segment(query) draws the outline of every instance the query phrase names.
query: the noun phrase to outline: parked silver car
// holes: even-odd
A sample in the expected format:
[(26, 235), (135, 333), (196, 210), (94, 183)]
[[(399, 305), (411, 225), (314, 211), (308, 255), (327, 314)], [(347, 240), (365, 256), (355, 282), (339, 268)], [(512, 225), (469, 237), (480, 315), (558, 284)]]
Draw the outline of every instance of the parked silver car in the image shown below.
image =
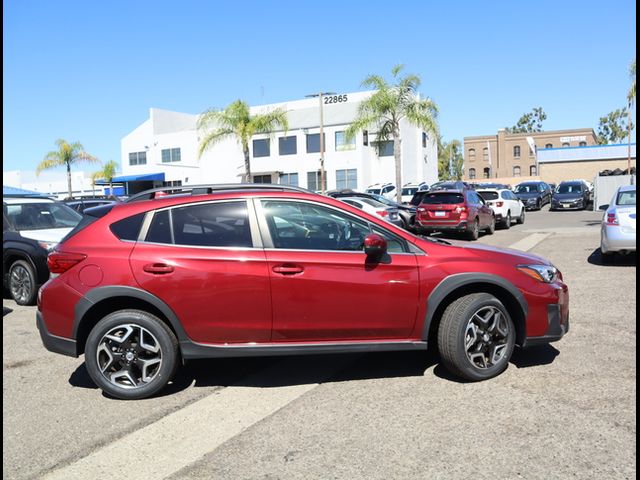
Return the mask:
[(601, 234), (601, 251), (604, 259), (609, 259), (615, 252), (627, 253), (636, 251), (636, 185), (627, 185), (619, 187), (612, 199), (611, 203), (607, 206), (601, 208), (606, 210), (602, 221)]

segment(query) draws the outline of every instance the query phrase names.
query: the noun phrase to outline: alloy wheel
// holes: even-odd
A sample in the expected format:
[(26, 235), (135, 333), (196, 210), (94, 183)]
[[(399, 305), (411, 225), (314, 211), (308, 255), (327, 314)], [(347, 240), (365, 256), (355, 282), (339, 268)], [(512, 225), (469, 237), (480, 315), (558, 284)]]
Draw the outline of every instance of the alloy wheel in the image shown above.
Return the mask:
[(11, 269), (9, 287), (11, 295), (18, 304), (23, 304), (27, 303), (33, 294), (34, 282), (30, 272), (28, 271), (26, 267), (19, 263), (16, 263)]
[(465, 330), (465, 351), (467, 358), (475, 368), (484, 369), (488, 369), (501, 362), (505, 357), (508, 351), (509, 335), (510, 335), (509, 322), (502, 312), (497, 308), (493, 306), (484, 306), (475, 312), (467, 323)]

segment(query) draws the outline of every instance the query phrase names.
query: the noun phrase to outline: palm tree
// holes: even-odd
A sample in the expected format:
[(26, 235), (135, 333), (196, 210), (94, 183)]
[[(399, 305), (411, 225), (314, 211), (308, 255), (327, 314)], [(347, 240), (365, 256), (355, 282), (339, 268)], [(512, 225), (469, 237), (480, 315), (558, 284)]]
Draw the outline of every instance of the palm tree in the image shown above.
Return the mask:
[(429, 99), (420, 99), (416, 94), (421, 82), (419, 75), (410, 74), (400, 77), (404, 65), (397, 65), (392, 68), (393, 84), (390, 84), (378, 75), (369, 75), (362, 83), (363, 87), (376, 89), (375, 93), (359, 105), (356, 118), (346, 130), (346, 138), (353, 139), (357, 131), (370, 127), (374, 127), (378, 129), (377, 139), (378, 143), (392, 138), (394, 142), (394, 155), (396, 180), (397, 202), (401, 203), (402, 168), (401, 149), (400, 124), (404, 120), (423, 129), (426, 134), (437, 135), (438, 128), (436, 120), (438, 109), (434, 102)]
[(243, 151), (245, 171), (243, 181), (250, 182), (251, 176), (249, 142), (254, 134), (271, 133), (277, 128), (281, 128), (286, 131), (288, 130), (288, 123), (286, 111), (282, 108), (278, 108), (266, 113), (251, 115), (249, 104), (241, 100), (236, 100), (222, 110), (215, 110), (211, 109), (203, 113), (198, 120), (198, 129), (205, 132), (205, 137), (201, 140), (198, 152), (199, 159), (206, 150), (227, 137), (235, 137)]
[(113, 195), (113, 177), (115, 177), (118, 164), (115, 160), (110, 160), (103, 165), (102, 169), (96, 172), (91, 176), (94, 181), (98, 179), (103, 179), (109, 182), (110, 190), (110, 194)]
[(635, 103), (636, 93), (636, 61), (635, 58), (631, 64), (629, 72), (631, 81), (632, 81), (628, 94), (629, 105), (633, 105)]
[(36, 168), (36, 175), (38, 175), (44, 170), (62, 166), (66, 166), (67, 173), (68, 189), (69, 197), (72, 197), (71, 165), (80, 162), (98, 162), (98, 159), (84, 151), (83, 147), (79, 142), (69, 143), (63, 139), (58, 139), (56, 142), (59, 148), (57, 151), (52, 151), (47, 154), (42, 161)]

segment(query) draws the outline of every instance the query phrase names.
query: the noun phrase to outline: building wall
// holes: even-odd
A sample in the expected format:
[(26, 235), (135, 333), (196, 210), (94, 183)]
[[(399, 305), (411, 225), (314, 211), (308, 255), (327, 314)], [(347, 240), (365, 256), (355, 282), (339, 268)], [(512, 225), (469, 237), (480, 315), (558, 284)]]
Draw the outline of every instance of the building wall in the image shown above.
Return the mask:
[(626, 170), (628, 162), (626, 160), (614, 160), (582, 161), (555, 163), (540, 163), (541, 177), (544, 181), (558, 183), (565, 180), (580, 178), (593, 182), (595, 177), (597, 177), (599, 172), (606, 169), (613, 170), (617, 169)]
[[(464, 180), (470, 180), (470, 169), (476, 169), (476, 180), (482, 180), (484, 168), (491, 168), (491, 178), (504, 177), (512, 177), (516, 175), (515, 167), (520, 167), (520, 176), (525, 177), (538, 174), (535, 170), (536, 164), (536, 158), (527, 141), (526, 137), (532, 137), (537, 151), (547, 148), (560, 148), (564, 146), (575, 147), (597, 145), (597, 139), (593, 129), (577, 129), (541, 132), (537, 133), (507, 134), (506, 130), (502, 129), (495, 135), (464, 137), (464, 151), (465, 165)], [(491, 160), (483, 158), (483, 152), (485, 148), (489, 148)], [(475, 159), (472, 154), (472, 150), (475, 150)], [(519, 147), (519, 156), (516, 154)]]
[[(208, 150), (198, 159), (197, 152), (203, 133), (196, 129), (198, 116), (152, 108), (148, 119), (121, 140), (121, 162), (123, 175), (130, 175), (165, 172), (165, 181), (180, 181), (184, 184), (209, 183), (238, 183), (244, 172), (244, 156), (235, 138), (225, 139)], [(279, 174), (298, 173), (298, 186), (307, 187), (307, 173), (320, 170), (320, 152), (306, 153), (306, 135), (319, 133), (320, 118), (320, 105), (318, 99), (305, 99), (283, 103), (251, 107), (252, 113), (263, 113), (277, 107), (286, 108), (289, 119), (289, 131), (276, 131), (271, 135), (255, 135), (252, 139), (270, 139), (270, 155), (266, 157), (253, 157), (253, 142), (249, 142), (251, 169), (253, 175), (271, 175), (272, 181), (277, 183)], [(374, 131), (368, 131), (369, 145), (363, 145), (363, 132), (358, 132), (353, 150), (336, 151), (335, 133), (346, 129), (357, 113), (357, 108), (361, 101), (369, 97), (374, 92), (357, 92), (345, 94), (349, 101), (323, 105), (323, 128), (325, 136), (325, 167), (328, 189), (336, 188), (337, 171), (355, 169), (357, 173), (357, 188), (362, 190), (372, 183), (387, 182), (395, 183), (395, 165), (393, 156), (379, 156), (373, 142), (377, 139)], [(437, 181), (437, 142), (430, 137), (423, 148), (421, 129), (405, 123), (401, 124), (402, 150), (402, 183), (422, 181), (433, 183)], [(279, 155), (279, 137), (296, 137), (297, 153), (292, 155)], [(161, 151), (168, 148), (181, 148), (181, 162), (162, 163)], [(147, 163), (143, 165), (130, 165), (129, 157), (130, 152), (146, 152)]]

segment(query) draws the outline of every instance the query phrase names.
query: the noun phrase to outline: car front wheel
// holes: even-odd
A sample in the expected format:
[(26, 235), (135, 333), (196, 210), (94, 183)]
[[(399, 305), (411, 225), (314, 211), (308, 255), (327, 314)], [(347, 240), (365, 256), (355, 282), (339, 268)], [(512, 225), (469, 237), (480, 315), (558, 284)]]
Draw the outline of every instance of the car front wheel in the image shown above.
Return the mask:
[(514, 349), (516, 332), (512, 319), (502, 303), (493, 295), (486, 293), (474, 293), (459, 298), (450, 304), (444, 312), (438, 331), (438, 348), (445, 367), (454, 374), (471, 381), (479, 381), (497, 376), (506, 369)]
[(26, 260), (16, 260), (11, 266), (9, 272), (9, 291), (12, 297), (18, 305), (33, 305), (36, 303), (37, 289), (35, 272), (32, 266)]
[(86, 343), (85, 354), (86, 367), (91, 378), (105, 393), (120, 399), (141, 399), (153, 395), (162, 389), (171, 379), (175, 373), (178, 363), (178, 343), (176, 337), (166, 324), (152, 314), (138, 310), (121, 310), (108, 315), (98, 322), (90, 333)]

